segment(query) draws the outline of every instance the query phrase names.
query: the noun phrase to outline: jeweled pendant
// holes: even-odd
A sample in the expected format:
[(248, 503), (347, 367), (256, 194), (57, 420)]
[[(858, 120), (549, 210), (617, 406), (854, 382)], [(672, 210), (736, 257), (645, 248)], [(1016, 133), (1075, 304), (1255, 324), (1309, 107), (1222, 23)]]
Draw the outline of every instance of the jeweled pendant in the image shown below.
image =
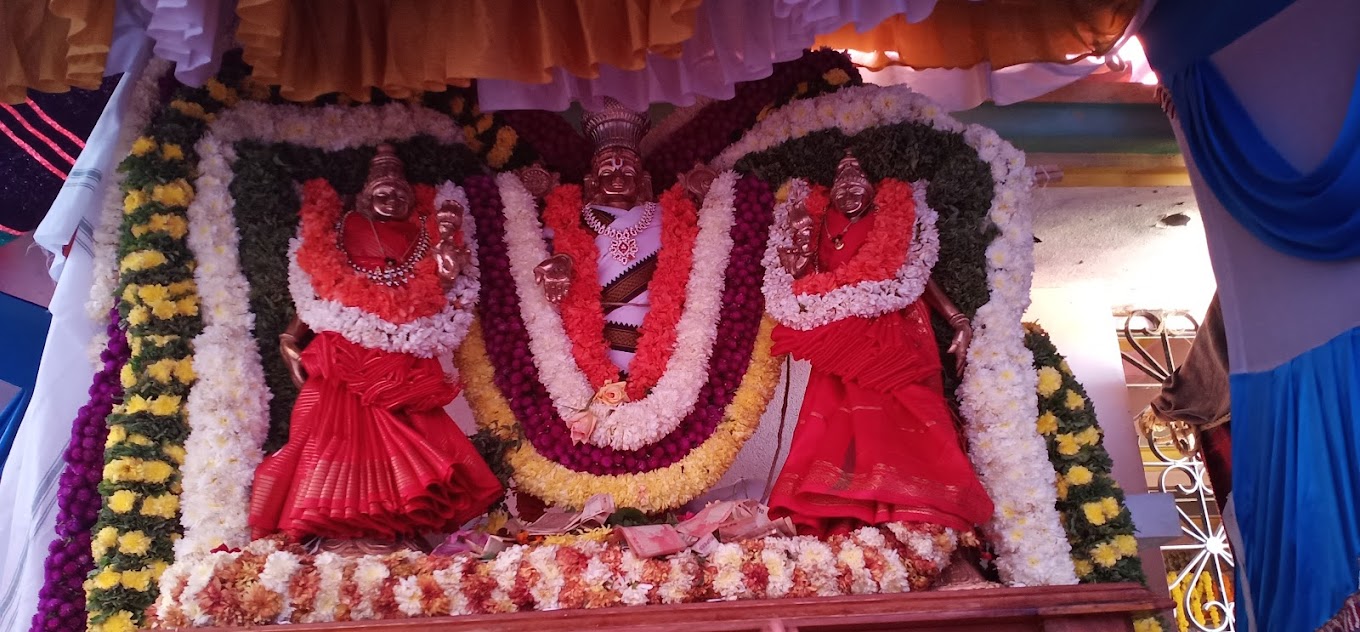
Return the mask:
[(834, 248), (837, 250), (842, 250), (844, 247), (844, 243), (841, 237), (837, 236), (832, 238)]
[(636, 258), (639, 251), (638, 244), (634, 238), (612, 238), (608, 254), (616, 260), (625, 265), (630, 263)]

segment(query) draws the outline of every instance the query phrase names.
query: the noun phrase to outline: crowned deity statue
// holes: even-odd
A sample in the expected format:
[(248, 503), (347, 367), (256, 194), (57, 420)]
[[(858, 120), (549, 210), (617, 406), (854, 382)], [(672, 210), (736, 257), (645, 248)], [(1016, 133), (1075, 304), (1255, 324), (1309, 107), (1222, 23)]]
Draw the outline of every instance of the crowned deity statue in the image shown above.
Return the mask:
[[(654, 200), (651, 177), (643, 168), (639, 147), (650, 125), (646, 114), (629, 110), (613, 99), (607, 99), (603, 110), (587, 113), (583, 119), (584, 131), (595, 147), (590, 170), (585, 177), (582, 189), (583, 206), (579, 209), (581, 227), (590, 232), (598, 253), (597, 264), (601, 306), (605, 315), (604, 334), (610, 360), (625, 376), (638, 347), (639, 329), (649, 309), (649, 284), (656, 270), (662, 235), (661, 208)], [(558, 254), (539, 265), (537, 278), (555, 303), (565, 295), (574, 263), (567, 255)]]
[[(837, 309), (860, 309), (854, 316), (841, 313), (818, 322), (782, 323), (773, 331), (775, 352), (811, 362), (811, 371), (790, 451), (775, 484), (769, 503), (772, 517), (789, 517), (801, 533), (824, 536), (870, 525), (892, 522), (926, 524), (968, 534), (991, 518), (993, 506), (965, 452), (954, 413), (945, 396), (941, 360), (931, 322), (932, 309), (945, 317), (955, 331), (950, 353), (960, 373), (971, 336), (969, 321), (929, 277), (931, 262), (911, 261), (918, 249), (907, 246), (925, 230), (935, 230), (919, 221), (910, 184), (893, 180), (872, 184), (856, 159), (847, 153), (838, 165), (831, 189), (817, 187), (784, 212), (782, 231), (787, 237), (777, 254), (792, 291), (804, 293), (804, 305), (815, 305), (815, 297), (837, 290)], [(877, 309), (884, 297), (860, 301), (855, 296), (867, 277), (893, 286), (889, 300), (900, 297), (905, 308)], [(877, 269), (891, 255), (899, 258), (893, 269)], [(766, 293), (769, 302), (787, 299)]]
[(451, 182), (436, 188), (406, 182), (402, 161), (390, 145), (381, 145), (372, 160), (367, 180), (349, 209), (331, 185), (320, 179), (304, 183), (298, 235), (291, 244), (289, 282), (298, 316), (280, 338), (281, 352), (300, 392), (292, 414), (287, 444), (263, 460), (255, 475), (249, 519), (255, 538), (281, 532), (298, 540), (363, 552), (382, 552), (426, 533), (449, 532), (481, 514), (503, 493), (498, 480), (444, 409), (459, 392), (437, 358), (458, 345), (475, 308), (477, 280), (466, 246), (472, 225), (465, 213), (466, 198)]

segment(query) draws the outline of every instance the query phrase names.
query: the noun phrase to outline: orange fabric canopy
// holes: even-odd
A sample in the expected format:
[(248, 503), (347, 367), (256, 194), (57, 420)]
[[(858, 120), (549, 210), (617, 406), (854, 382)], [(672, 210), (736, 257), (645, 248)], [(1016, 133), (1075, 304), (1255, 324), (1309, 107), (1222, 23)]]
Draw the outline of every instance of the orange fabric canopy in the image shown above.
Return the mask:
[(64, 92), (70, 87), (94, 89), (100, 86), (112, 36), (115, 3), (103, 0), (53, 0), (49, 3), (29, 0), (0, 0), (0, 101), (11, 103), (23, 102), (27, 98), (26, 89), (31, 88), (46, 92)]
[(875, 70), (894, 65), (907, 66), (918, 69), (939, 68), (968, 68), (987, 61), (994, 70), (1029, 62), (1064, 62), (1108, 53), (1125, 32), (1138, 10), (1142, 0), (940, 0), (926, 20), (910, 24), (899, 14), (860, 34), (852, 24), (817, 38), (817, 44), (837, 49), (850, 49), (873, 53), (863, 65)]
[(240, 24), (237, 36), (258, 80), (282, 86), (285, 98), (302, 101), (335, 91), (365, 100), (374, 86), (400, 99), (418, 90), (435, 90), (473, 78), (497, 78), (539, 83), (550, 81), (549, 69), (559, 66), (578, 76), (594, 77), (601, 62), (628, 69), (642, 69), (648, 52), (670, 57), (678, 56), (683, 42), (693, 36), (695, 13), (702, 0), (354, 0), (241, 0), (237, 8)]

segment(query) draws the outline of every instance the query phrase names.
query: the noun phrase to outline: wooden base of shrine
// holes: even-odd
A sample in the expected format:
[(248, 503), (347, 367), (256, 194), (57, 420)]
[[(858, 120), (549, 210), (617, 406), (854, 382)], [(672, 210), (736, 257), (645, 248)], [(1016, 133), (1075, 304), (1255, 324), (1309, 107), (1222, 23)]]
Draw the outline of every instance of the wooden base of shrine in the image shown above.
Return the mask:
[(1135, 583), (1031, 588), (997, 588), (884, 595), (723, 602), (661, 606), (622, 607), (594, 610), (578, 610), (322, 624), (289, 625), (281, 629), (291, 632), (349, 631), (354, 630), (392, 632), (469, 632), (473, 631), (520, 632), (582, 631), (637, 632), (685, 631), (702, 632), (807, 632), (899, 630), (965, 632), (1130, 632), (1132, 614), (1169, 608), (1172, 602)]

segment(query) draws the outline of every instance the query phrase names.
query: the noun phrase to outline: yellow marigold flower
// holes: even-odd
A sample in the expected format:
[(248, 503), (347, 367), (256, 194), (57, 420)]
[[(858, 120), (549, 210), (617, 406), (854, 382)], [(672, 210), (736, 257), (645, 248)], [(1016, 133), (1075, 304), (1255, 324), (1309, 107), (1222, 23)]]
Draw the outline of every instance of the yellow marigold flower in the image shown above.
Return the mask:
[(99, 531), (94, 537), (94, 542), (102, 544), (106, 546), (111, 546), (118, 542), (119, 536), (117, 528), (110, 526), (106, 526)]
[(132, 434), (128, 435), (127, 442), (133, 445), (142, 446), (149, 446), (154, 443), (147, 437), (141, 434)]
[(235, 90), (223, 84), (215, 79), (211, 79), (206, 85), (211, 98), (230, 107), (236, 104), (239, 98)]
[(1062, 375), (1055, 369), (1051, 367), (1041, 367), (1038, 372), (1038, 382), (1037, 389), (1040, 396), (1047, 398), (1056, 392), (1062, 385)]
[(1154, 617), (1145, 617), (1134, 621), (1134, 632), (1164, 632), (1159, 620)]
[(136, 357), (140, 356), (142, 351), (143, 341), (141, 337), (137, 336), (129, 336), (129, 344), (131, 356)]
[(165, 454), (179, 465), (183, 465), (185, 460), (186, 452), (185, 447), (172, 444), (164, 447), (162, 451)]
[(120, 372), (120, 383), (125, 389), (133, 387), (136, 383), (136, 376), (130, 364), (124, 364)]
[(1100, 431), (1096, 426), (1092, 426), (1075, 435), (1075, 439), (1080, 443), (1084, 445), (1094, 445), (1099, 442), (1101, 435)]
[(136, 306), (129, 312), (128, 321), (131, 326), (141, 326), (146, 324), (150, 321), (151, 313), (149, 309), (145, 306)]
[(1120, 515), (1123, 510), (1116, 499), (1112, 497), (1106, 497), (1100, 500), (1105, 515), (1109, 518), (1114, 518)]
[(485, 147), (485, 143), (480, 140), (476, 135), (475, 127), (469, 125), (463, 127), (465, 134), (465, 142), (471, 151), (475, 153), (480, 153)]
[(1078, 465), (1069, 469), (1066, 475), (1066, 480), (1069, 484), (1077, 486), (1089, 483), (1094, 478), (1092, 473), (1088, 468)]
[(136, 571), (129, 570), (122, 573), (121, 584), (127, 589), (145, 593), (150, 587), (151, 583), (151, 570), (144, 568)]
[[(170, 382), (175, 369), (178, 365), (178, 361), (170, 358), (166, 358), (160, 360), (145, 367), (146, 374), (161, 384), (166, 384)], [(166, 303), (172, 306), (175, 303)]]
[(1056, 487), (1058, 498), (1063, 501), (1067, 498), (1069, 491), (1069, 483), (1063, 478), (1060, 477), (1056, 479)]
[(180, 100), (175, 100), (170, 103), (170, 107), (189, 117), (198, 119), (207, 122), (211, 122), (215, 117), (205, 111), (201, 104)]
[(166, 462), (157, 460), (152, 460), (144, 463), (143, 468), (143, 477), (146, 482), (151, 483), (162, 483), (169, 479), (174, 472), (174, 467)]
[(1135, 556), (1138, 552), (1138, 543), (1134, 536), (1128, 534), (1117, 536), (1114, 540), (1114, 546), (1120, 555), (1126, 557)]
[(151, 402), (150, 407), (150, 411), (153, 415), (162, 416), (168, 416), (173, 415), (179, 412), (183, 397), (174, 395), (163, 395), (155, 397)]
[(1114, 566), (1119, 561), (1119, 556), (1113, 547), (1108, 543), (1102, 543), (1097, 545), (1092, 549), (1091, 556), (1095, 563), (1106, 568)]
[(777, 202), (783, 202), (787, 200), (790, 192), (790, 180), (783, 183), (776, 192), (775, 197)]
[(1060, 361), (1059, 366), (1060, 371), (1065, 374), (1071, 376), (1072, 372), (1065, 358), (1064, 360)]
[(92, 579), (95, 587), (106, 590), (110, 589), (118, 585), (121, 580), (121, 573), (115, 570), (109, 568), (105, 568)]
[(1106, 515), (1100, 502), (1089, 502), (1082, 504), (1082, 510), (1085, 517), (1088, 522), (1093, 525), (1098, 526), (1105, 524), (1106, 520)]
[(104, 466), (103, 473), (103, 478), (109, 482), (116, 483), (135, 481), (141, 479), (141, 463), (139, 459), (125, 457), (112, 460)]
[(1079, 452), (1080, 446), (1071, 433), (1065, 433), (1057, 436), (1058, 452), (1065, 456), (1074, 456)]
[(136, 530), (124, 534), (118, 538), (118, 544), (120, 552), (130, 555), (143, 555), (148, 551), (152, 541), (141, 530)]
[(517, 133), (511, 128), (507, 126), (501, 128), (497, 133), (495, 143), (491, 151), (487, 155), (487, 163), (494, 168), (499, 168), (504, 166), (510, 160), (517, 141)]
[(196, 372), (194, 371), (192, 358), (184, 358), (177, 363), (174, 369), (174, 373), (177, 380), (184, 384), (190, 384), (196, 380)]
[(133, 252), (124, 257), (120, 264), (120, 272), (131, 272), (145, 270), (159, 266), (167, 262), (167, 259), (163, 253), (153, 250), (142, 250)]
[(807, 82), (800, 82), (796, 87), (796, 95), (803, 95), (807, 93), (809, 89), (809, 86)]
[(146, 498), (143, 503), (140, 512), (142, 515), (169, 519), (175, 516), (179, 508), (179, 497), (174, 494), (163, 494)]
[(160, 560), (156, 560), (152, 566), (152, 571), (153, 577), (157, 578), (161, 577), (168, 568), (168, 564), (164, 561)]
[(163, 205), (173, 207), (187, 207), (194, 197), (194, 189), (185, 179), (181, 178), (169, 183), (153, 187), (152, 194), (152, 200)]
[[(197, 286), (193, 279), (189, 279), (172, 283), (168, 287), (171, 296), (178, 297), (196, 290)], [(159, 338), (174, 339), (178, 336), (161, 336)], [(165, 344), (163, 342), (157, 344)]]
[(125, 196), (123, 209), (125, 214), (131, 214), (137, 211), (141, 207), (148, 203), (149, 199), (145, 191), (139, 189), (135, 189), (127, 192)]
[(199, 305), (197, 296), (188, 296), (180, 299), (176, 302), (179, 314), (185, 316), (196, 316), (199, 312)]
[(149, 410), (149, 404), (148, 400), (140, 395), (131, 395), (124, 403), (127, 414), (135, 414)]
[(1068, 389), (1065, 401), (1066, 407), (1070, 410), (1081, 410), (1085, 408), (1085, 401), (1083, 397), (1075, 391)]
[(160, 232), (165, 233), (175, 239), (182, 239), (187, 233), (188, 228), (186, 219), (178, 215), (157, 213), (151, 216), (146, 223), (135, 226), (131, 229), (134, 236), (142, 236), (149, 232)]
[(840, 68), (835, 68), (823, 74), (823, 78), (832, 86), (839, 86), (849, 81), (850, 78), (846, 71)]
[(1084, 577), (1091, 574), (1094, 570), (1093, 566), (1089, 561), (1077, 559), (1079, 560), (1074, 560), (1074, 568), (1078, 577)]
[(157, 144), (155, 140), (149, 137), (143, 136), (135, 140), (131, 148), (131, 154), (138, 156), (143, 156), (156, 150)]
[(140, 288), (137, 284), (129, 284), (124, 287), (122, 295), (122, 300), (130, 304), (137, 302)]
[(166, 160), (180, 160), (184, 159), (184, 154), (182, 149), (178, 144), (168, 143), (164, 145), (163, 144), (161, 153), (163, 158)]
[(172, 318), (178, 313), (177, 303), (172, 301), (158, 301), (154, 303), (148, 303), (151, 313), (155, 318), (164, 320)]
[(490, 114), (484, 114), (478, 118), (475, 124), (475, 129), (478, 134), (483, 133), (490, 129), (494, 122), (494, 117)]
[(1058, 418), (1051, 412), (1046, 411), (1038, 417), (1036, 425), (1039, 432), (1044, 435), (1050, 435), (1058, 431)]
[(145, 303), (154, 303), (164, 301), (169, 298), (169, 289), (164, 285), (152, 285), (140, 286), (137, 293), (141, 301)]
[(119, 611), (103, 622), (98, 624), (92, 624), (89, 629), (89, 632), (135, 632), (138, 628), (133, 622), (133, 614), (127, 611)]
[(129, 490), (118, 490), (108, 498), (108, 506), (110, 510), (116, 513), (122, 514), (130, 512), (135, 504), (137, 499), (137, 494)]

